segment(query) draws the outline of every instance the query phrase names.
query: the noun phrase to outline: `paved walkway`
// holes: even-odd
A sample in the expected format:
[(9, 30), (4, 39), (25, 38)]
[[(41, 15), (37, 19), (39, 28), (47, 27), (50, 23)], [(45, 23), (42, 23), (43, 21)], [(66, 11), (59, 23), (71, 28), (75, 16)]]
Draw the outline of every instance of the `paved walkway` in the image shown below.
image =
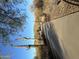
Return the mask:
[(65, 53), (66, 59), (79, 59), (79, 12), (73, 14), (57, 19), (50, 22), (50, 23), (54, 24), (55, 29), (59, 39), (61, 45), (64, 50), (65, 48)]

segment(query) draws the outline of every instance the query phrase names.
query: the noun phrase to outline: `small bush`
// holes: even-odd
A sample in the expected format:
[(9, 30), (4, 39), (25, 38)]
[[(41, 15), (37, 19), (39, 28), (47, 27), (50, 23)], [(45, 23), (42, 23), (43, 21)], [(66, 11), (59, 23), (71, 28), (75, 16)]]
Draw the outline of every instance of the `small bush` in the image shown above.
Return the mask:
[(44, 6), (43, 0), (39, 0), (35, 3), (35, 7), (38, 8), (43, 8), (43, 4)]

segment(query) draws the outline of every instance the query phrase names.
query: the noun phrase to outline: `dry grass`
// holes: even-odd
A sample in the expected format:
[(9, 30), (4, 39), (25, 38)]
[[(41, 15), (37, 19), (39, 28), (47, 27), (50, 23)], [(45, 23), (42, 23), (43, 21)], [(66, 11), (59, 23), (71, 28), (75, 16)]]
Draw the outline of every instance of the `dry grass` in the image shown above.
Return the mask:
[[(40, 19), (40, 15), (42, 15), (43, 11), (44, 4), (41, 5), (39, 4), (41, 4), (40, 1), (40, 0), (35, 1), (37, 0), (34, 1), (35, 5), (35, 11), (34, 9), (35, 17), (35, 21), (39, 21)], [(37, 58), (40, 59), (46, 59), (47, 58), (46, 55), (47, 50), (46, 49), (48, 48), (44, 47), (37, 47), (36, 50)], [(35, 40), (35, 44), (39, 44), (39, 32), (38, 32), (40, 24), (39, 26), (39, 22), (35, 22), (35, 26), (34, 24), (35, 28), (34, 27), (35, 37), (38, 39)], [(47, 0), (43, 0), (41, 1), (46, 1)], [(44, 3), (45, 2), (43, 2), (43, 3)]]

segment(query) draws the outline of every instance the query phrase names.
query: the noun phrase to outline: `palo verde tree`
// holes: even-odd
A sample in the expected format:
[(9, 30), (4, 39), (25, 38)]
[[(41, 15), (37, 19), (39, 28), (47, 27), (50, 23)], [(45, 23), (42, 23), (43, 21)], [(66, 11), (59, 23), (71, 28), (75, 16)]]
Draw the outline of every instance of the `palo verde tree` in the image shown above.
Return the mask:
[(8, 43), (10, 43), (9, 35), (11, 35), (18, 31), (22, 26), (25, 21), (26, 15), (20, 11), (22, 11), (19, 7), (18, 9), (18, 4), (21, 4), (22, 2), (22, 0), (1, 0), (0, 3), (0, 43), (2, 43), (6, 45)]

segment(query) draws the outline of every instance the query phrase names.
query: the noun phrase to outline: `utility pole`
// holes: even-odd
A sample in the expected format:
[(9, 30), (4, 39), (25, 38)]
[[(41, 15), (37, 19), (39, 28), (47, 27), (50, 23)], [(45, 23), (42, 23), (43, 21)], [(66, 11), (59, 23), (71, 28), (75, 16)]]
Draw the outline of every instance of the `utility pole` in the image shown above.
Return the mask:
[(46, 46), (43, 44), (44, 45), (38, 44), (40, 45), (13, 45), (13, 47), (20, 48), (26, 48), (37, 47)]
[(24, 37), (22, 38), (18, 38), (15, 40), (28, 40), (33, 39), (33, 40), (38, 38), (30, 38)]

